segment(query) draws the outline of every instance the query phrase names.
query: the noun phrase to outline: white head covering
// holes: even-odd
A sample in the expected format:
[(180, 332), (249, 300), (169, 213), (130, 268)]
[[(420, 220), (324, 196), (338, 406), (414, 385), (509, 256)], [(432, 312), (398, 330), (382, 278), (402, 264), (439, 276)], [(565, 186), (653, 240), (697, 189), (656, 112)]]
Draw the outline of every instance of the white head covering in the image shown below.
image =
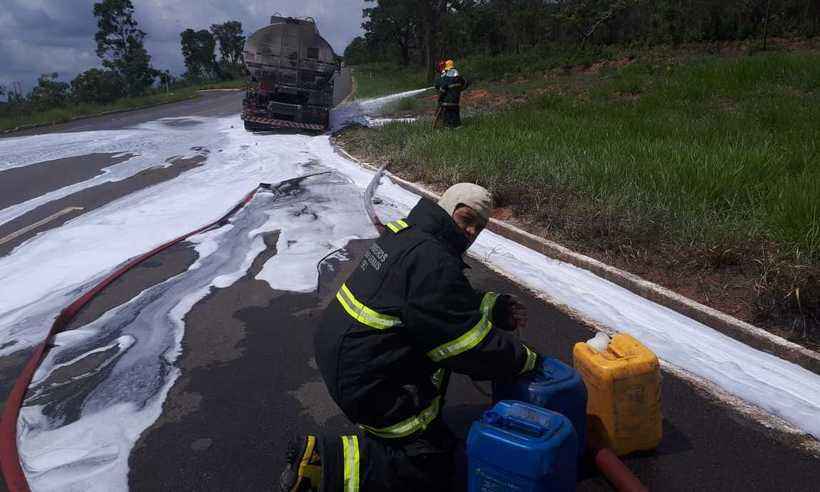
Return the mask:
[(458, 205), (462, 204), (470, 207), (486, 220), (489, 220), (492, 209), (492, 197), (489, 191), (482, 187), (471, 183), (460, 183), (450, 187), (439, 200), (438, 203), (451, 217)]

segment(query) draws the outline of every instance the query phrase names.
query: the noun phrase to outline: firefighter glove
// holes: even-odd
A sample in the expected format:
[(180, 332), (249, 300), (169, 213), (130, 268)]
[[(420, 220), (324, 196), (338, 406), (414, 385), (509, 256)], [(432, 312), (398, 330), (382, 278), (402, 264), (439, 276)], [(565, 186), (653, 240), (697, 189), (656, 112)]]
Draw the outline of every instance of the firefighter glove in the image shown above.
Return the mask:
[(514, 296), (508, 294), (504, 294), (499, 296), (496, 301), (493, 313), (493, 319), (496, 326), (502, 330), (511, 331), (522, 329), (526, 326), (528, 319), (527, 308)]

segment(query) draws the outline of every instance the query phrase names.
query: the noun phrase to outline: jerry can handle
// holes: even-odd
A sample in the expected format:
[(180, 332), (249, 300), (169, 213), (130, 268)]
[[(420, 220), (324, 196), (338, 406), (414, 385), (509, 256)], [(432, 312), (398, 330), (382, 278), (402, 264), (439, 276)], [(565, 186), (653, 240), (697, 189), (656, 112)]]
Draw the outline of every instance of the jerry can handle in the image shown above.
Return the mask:
[(608, 349), (620, 358), (630, 358), (634, 356), (634, 355), (628, 352), (619, 349), (613, 344), (608, 347)]
[(531, 378), (535, 381), (550, 381), (553, 377), (553, 368), (547, 365), (545, 360), (542, 364), (533, 371), (529, 373), (526, 373), (525, 378)]
[(544, 433), (545, 429), (542, 427), (522, 419), (512, 416), (502, 416), (495, 412), (490, 411), (490, 412), (485, 413), (484, 419), (485, 423), (508, 430), (513, 430), (532, 437), (541, 437)]

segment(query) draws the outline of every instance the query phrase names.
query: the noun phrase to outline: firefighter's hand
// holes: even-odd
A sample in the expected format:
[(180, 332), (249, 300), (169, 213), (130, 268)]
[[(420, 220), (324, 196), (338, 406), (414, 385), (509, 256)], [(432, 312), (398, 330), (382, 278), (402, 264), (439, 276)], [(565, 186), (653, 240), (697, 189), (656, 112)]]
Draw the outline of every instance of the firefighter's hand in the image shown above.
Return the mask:
[(514, 331), (525, 327), (528, 320), (528, 315), (527, 308), (514, 296), (506, 294), (498, 296), (494, 310), (493, 315), (495, 324), (501, 329), (508, 331)]

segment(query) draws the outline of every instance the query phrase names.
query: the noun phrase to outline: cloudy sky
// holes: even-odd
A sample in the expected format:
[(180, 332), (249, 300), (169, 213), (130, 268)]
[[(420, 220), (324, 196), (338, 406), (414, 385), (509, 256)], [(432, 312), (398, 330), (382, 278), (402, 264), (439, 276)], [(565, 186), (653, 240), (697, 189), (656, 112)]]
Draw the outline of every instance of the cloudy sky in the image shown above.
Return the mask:
[[(178, 74), (185, 71), (179, 43), (179, 33), (187, 28), (206, 29), (212, 24), (232, 20), (241, 20), (246, 35), (267, 24), (271, 13), (293, 16), (311, 16), (316, 19), (321, 32), (339, 54), (361, 30), (363, 0), (132, 0), (135, 10), (135, 16), (142, 30), (147, 33), (146, 45), (155, 68), (169, 69)], [(0, 0), (0, 84), (9, 85), (14, 81), (22, 81), (25, 91), (32, 87), (41, 73), (59, 72), (61, 80), (69, 81), (78, 73), (99, 65), (93, 38), (96, 31), (96, 21), (92, 13), (95, 0)]]

